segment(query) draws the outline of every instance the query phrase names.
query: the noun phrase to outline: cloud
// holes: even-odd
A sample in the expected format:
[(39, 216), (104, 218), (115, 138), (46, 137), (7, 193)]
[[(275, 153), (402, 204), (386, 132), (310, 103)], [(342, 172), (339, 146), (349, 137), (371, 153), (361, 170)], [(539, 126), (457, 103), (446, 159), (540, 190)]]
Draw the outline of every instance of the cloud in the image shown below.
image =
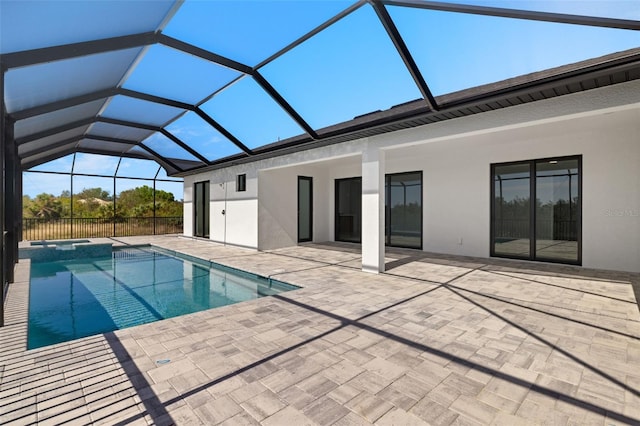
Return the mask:
[(81, 173), (85, 173), (109, 175), (113, 175), (117, 165), (119, 157), (115, 157), (93, 154), (89, 154), (77, 153), (75, 163), (74, 172)]

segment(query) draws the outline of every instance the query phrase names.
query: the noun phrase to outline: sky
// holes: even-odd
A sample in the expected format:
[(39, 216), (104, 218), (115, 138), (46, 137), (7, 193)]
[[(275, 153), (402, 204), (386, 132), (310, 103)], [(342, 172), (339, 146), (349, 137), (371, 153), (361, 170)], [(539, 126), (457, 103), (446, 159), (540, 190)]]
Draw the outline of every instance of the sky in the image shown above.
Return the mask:
[[(349, 120), (357, 116), (420, 98), (420, 93), (371, 6), (366, 4), (270, 63), (262, 63), (291, 42), (354, 3), (340, 0), (187, 1), (179, 7), (162, 33), (253, 67), (263, 64), (258, 70), (312, 128), (317, 129)], [(640, 46), (640, 32), (634, 31), (519, 20), (388, 6), (388, 10), (416, 63), (435, 96)], [(267, 95), (253, 79), (238, 72), (164, 46), (155, 45), (145, 49), (138, 58), (134, 69), (121, 83), (125, 88), (197, 104), (250, 149), (303, 133), (302, 129)], [(172, 2), (112, 1), (78, 2), (15, 2), (3, 0), (2, 11), (16, 13), (24, 6), (30, 23), (40, 29), (32, 40), (10, 39), (3, 30), (0, 51), (4, 52), (52, 44), (117, 35), (112, 32), (136, 33), (159, 24), (172, 6)], [(166, 129), (212, 161), (240, 152), (238, 148), (194, 113), (188, 113), (169, 123), (175, 110), (119, 95), (102, 112), (107, 117), (133, 119), (153, 125), (166, 125)], [(640, 0), (559, 0), (545, 1), (513, 0), (451, 0), (459, 3), (640, 20)], [(143, 141), (164, 156), (194, 160), (193, 156), (160, 134)], [(48, 174), (42, 182), (31, 176), (33, 192), (53, 181)], [(107, 160), (86, 166), (93, 171), (108, 166)], [(6, 21), (8, 13), (1, 13), (0, 23), (6, 28), (16, 23)], [(75, 27), (70, 24), (79, 21), (86, 22), (87, 26)], [(75, 164), (83, 169), (83, 157)]]

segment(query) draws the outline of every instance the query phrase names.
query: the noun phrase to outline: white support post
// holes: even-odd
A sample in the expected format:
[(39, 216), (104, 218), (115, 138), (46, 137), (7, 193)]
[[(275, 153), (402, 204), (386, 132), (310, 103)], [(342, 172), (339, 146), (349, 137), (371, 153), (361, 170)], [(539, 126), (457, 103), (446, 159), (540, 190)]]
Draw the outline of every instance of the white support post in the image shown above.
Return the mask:
[(384, 272), (385, 266), (385, 152), (375, 146), (367, 145), (362, 157), (362, 271), (375, 273)]

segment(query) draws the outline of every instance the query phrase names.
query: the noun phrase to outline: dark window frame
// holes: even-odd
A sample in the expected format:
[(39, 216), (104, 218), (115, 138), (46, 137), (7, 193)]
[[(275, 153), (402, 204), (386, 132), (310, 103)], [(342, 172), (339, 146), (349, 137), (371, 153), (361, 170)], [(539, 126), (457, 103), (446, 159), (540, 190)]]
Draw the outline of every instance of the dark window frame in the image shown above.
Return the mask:
[[(339, 242), (345, 242), (352, 243), (361, 244), (362, 240), (362, 231), (360, 228), (359, 239), (357, 240), (338, 239), (339, 234), (339, 213), (338, 209), (339, 201), (339, 188), (340, 182), (361, 180), (360, 181), (362, 185), (362, 176), (354, 176), (354, 177), (335, 179), (334, 184), (334, 241)], [(360, 224), (362, 221), (362, 206), (360, 202)], [(358, 196), (362, 197), (361, 192)]]
[[(389, 247), (404, 248), (420, 250), (423, 250), (424, 236), (424, 207), (423, 203), (424, 199), (424, 190), (423, 171), (420, 170), (405, 172), (385, 174), (385, 245)], [(390, 228), (391, 224), (391, 209), (389, 205), (391, 190), (390, 180), (393, 177), (405, 175), (414, 175), (419, 173), (420, 179), (420, 243), (419, 247), (394, 244), (390, 244), (391, 230)]]
[[(209, 180), (194, 182), (193, 197), (194, 202), (193, 215), (193, 234), (195, 237), (206, 238), (210, 238), (210, 184)], [(204, 215), (202, 218), (202, 235), (199, 235), (198, 228), (199, 223), (198, 212), (200, 212)], [(202, 185), (202, 199), (199, 199), (198, 195), (198, 187)], [(197, 204), (201, 203), (201, 205)]]
[(236, 192), (245, 192), (246, 190), (246, 174), (238, 174), (236, 177)]
[[(529, 160), (494, 163), (490, 164), (490, 254), (491, 257), (543, 262), (565, 264), (582, 266), (582, 244), (583, 178), (583, 166), (582, 155), (565, 156), (538, 158)], [(569, 160), (576, 160), (578, 172), (578, 200), (576, 221), (577, 227), (577, 258), (575, 261), (555, 258), (549, 258), (542, 256), (537, 256), (536, 251), (536, 243), (537, 239), (536, 226), (537, 169), (536, 167), (537, 163), (553, 161), (566, 161)], [(496, 253), (495, 248), (495, 220), (496, 216), (495, 207), (495, 171), (497, 167), (513, 165), (522, 165), (526, 163), (529, 167), (529, 192), (530, 196), (529, 209), (529, 240), (530, 247), (528, 256), (519, 256)]]
[[(307, 176), (298, 176), (297, 183), (297, 201), (298, 205), (297, 226), (297, 242), (309, 242), (313, 241), (313, 177)], [(309, 217), (309, 238), (300, 239), (300, 201), (301, 181), (309, 181), (310, 210)]]

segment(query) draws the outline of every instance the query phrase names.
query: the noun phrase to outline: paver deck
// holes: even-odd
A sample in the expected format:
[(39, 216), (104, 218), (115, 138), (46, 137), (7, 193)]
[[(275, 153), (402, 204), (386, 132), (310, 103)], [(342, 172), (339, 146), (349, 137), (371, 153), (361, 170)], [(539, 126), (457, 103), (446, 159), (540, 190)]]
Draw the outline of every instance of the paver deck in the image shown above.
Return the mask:
[(21, 261), (6, 299), (6, 326), (0, 330), (0, 424), (80, 424), (367, 425), (455, 425), (497, 424), (609, 425), (640, 424), (640, 313), (633, 288), (639, 286), (639, 274), (589, 270), (575, 267), (437, 255), (414, 251), (388, 250), (387, 273), (377, 275), (360, 272), (360, 250), (356, 245), (312, 244), (265, 252), (260, 252), (174, 236), (114, 238), (116, 244), (150, 243), (299, 285), (300, 290), (42, 348), (26, 351), (29, 262)]

